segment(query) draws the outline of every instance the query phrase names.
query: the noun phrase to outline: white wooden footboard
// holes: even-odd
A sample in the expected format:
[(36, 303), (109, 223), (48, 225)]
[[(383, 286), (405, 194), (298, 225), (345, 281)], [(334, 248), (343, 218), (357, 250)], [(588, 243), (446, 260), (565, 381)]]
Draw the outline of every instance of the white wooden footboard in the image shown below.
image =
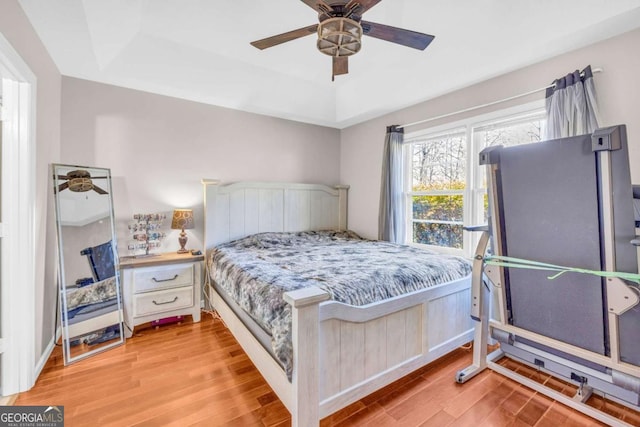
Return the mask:
[(462, 279), (455, 282), (437, 286), (367, 306), (357, 307), (326, 300), (329, 296), (320, 289), (312, 287), (286, 293), (284, 298), (292, 307), (292, 332), (294, 359), (292, 383), (288, 381), (283, 370), (241, 322), (212, 287), (210, 301), (263, 376), (291, 413), (293, 426), (315, 426), (323, 418), (425, 365), (473, 339), (473, 326), (470, 316), (470, 279)]
[[(322, 290), (309, 288), (285, 294), (285, 298), (292, 306), (294, 323), (293, 328), (294, 364), (292, 404), (290, 409), (294, 426), (318, 425), (319, 420), (423, 366), (473, 339), (473, 325), (469, 316), (471, 296), (469, 278), (458, 281), (434, 287), (366, 306), (354, 307), (331, 301), (319, 303), (328, 297)], [(318, 310), (313, 309), (313, 300), (320, 306)]]
[(350, 404), (468, 342), (473, 339), (473, 326), (470, 316), (470, 290), (468, 280), (462, 280), (455, 283), (440, 286), (397, 298), (369, 307), (355, 307), (332, 303), (326, 303), (320, 306), (320, 367), (321, 375), (319, 383), (320, 419)]

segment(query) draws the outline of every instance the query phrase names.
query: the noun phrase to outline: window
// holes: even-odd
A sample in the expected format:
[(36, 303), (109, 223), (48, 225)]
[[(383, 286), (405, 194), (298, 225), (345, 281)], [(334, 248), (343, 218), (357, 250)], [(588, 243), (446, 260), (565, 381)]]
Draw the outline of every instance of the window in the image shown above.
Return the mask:
[(478, 153), (486, 147), (496, 145), (510, 146), (541, 141), (545, 122), (543, 106), (538, 105), (521, 108), (519, 112), (505, 111), (494, 113), (489, 117), (478, 117), (435, 129), (426, 130), (406, 135), (405, 142), (406, 169), (405, 189), (407, 208), (408, 233), (407, 241), (414, 244), (427, 245), (470, 255), (474, 248), (477, 239), (462, 229), (464, 225), (486, 224), (488, 205), (485, 168), (478, 165)]

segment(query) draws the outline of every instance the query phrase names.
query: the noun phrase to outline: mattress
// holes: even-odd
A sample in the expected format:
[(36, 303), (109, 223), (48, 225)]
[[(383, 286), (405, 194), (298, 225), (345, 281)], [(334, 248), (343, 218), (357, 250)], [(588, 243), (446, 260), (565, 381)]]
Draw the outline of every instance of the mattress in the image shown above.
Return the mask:
[(213, 287), (220, 296), (234, 313), (262, 346), (273, 358), (277, 360), (275, 353), (271, 344), (272, 340), (271, 335), (266, 331), (245, 311), (228, 295), (226, 293), (224, 289), (215, 283), (213, 283)]
[(116, 298), (117, 292), (117, 285), (115, 280), (115, 276), (81, 287), (66, 287), (66, 309), (69, 311), (89, 305), (106, 301)]
[(271, 337), (271, 346), (276, 359), (290, 378), (292, 370), (291, 309), (282, 296), (286, 292), (314, 285), (327, 292), (333, 301), (356, 306), (362, 306), (411, 292), (461, 279), (471, 274), (471, 264), (463, 258), (414, 247), (364, 239), (350, 231), (310, 231), (294, 233), (261, 233), (220, 245), (213, 249), (208, 260), (208, 269), (211, 281), (229, 297), (265, 332)]

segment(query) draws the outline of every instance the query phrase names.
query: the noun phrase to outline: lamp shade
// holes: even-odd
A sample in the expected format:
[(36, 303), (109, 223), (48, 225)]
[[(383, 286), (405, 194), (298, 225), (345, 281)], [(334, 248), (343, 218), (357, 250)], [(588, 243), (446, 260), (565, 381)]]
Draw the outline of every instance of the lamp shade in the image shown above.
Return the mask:
[(194, 227), (193, 213), (192, 209), (174, 209), (171, 226), (172, 229), (193, 229)]

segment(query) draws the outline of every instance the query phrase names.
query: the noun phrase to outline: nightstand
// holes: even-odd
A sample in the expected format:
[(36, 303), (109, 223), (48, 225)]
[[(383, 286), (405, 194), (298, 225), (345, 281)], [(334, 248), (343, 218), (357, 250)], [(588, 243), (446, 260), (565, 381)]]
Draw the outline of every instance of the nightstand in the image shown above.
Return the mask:
[(120, 271), (123, 290), (124, 312), (126, 328), (125, 333), (126, 338), (131, 336), (135, 326), (163, 318), (181, 315), (192, 315), (194, 322), (200, 322), (200, 307), (203, 255), (194, 256), (190, 254), (165, 253), (156, 256), (135, 258), (129, 257), (120, 257)]

